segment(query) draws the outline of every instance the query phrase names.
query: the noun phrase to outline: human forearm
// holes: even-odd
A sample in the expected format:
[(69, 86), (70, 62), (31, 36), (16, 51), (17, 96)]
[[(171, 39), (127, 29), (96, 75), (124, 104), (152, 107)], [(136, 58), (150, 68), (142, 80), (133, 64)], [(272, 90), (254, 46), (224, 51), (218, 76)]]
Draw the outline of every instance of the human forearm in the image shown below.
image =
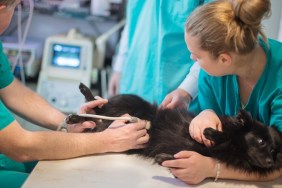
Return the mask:
[(13, 83), (1, 91), (1, 98), (7, 107), (17, 114), (25, 118), (34, 123), (45, 127), (51, 129), (56, 130), (57, 126), (64, 120), (65, 115), (57, 110), (47, 103), (44, 99), (28, 88), (23, 86), (20, 82), (14, 79)]
[(37, 94), (33, 93), (35, 95), (31, 98), (26, 98), (24, 102), (25, 104), (30, 103), (30, 100), (33, 100), (33, 104), (29, 106), (29, 110), (27, 111), (24, 109), (16, 109), (20, 115), (24, 117), (28, 120), (36, 124), (41, 126), (52, 130), (56, 130), (59, 125), (63, 122), (66, 116), (66, 115), (61, 112), (53, 107), (49, 104), (43, 99), (39, 96)]
[(30, 107), (28, 112), (23, 112), (19, 111), (20, 109), (13, 110), (13, 112), (14, 112), (27, 120), (35, 124), (51, 130), (56, 130), (60, 124), (64, 121), (66, 115), (59, 111), (53, 108), (46, 103), (37, 101), (36, 104), (35, 104), (31, 106)]
[(6, 141), (1, 147), (1, 152), (10, 157), (18, 161), (46, 160), (64, 159), (87, 155), (98, 153), (108, 152), (111, 150), (109, 146), (111, 141), (112, 137), (106, 136), (105, 132), (89, 134), (85, 133), (75, 133), (77, 134), (50, 131), (34, 132), (29, 132), (19, 128), (16, 124), (16, 121), (3, 130), (2, 135), (10, 135), (8, 132), (14, 132), (16, 135), (12, 137), (7, 137), (5, 138), (2, 136), (0, 137)]
[(215, 179), (230, 179), (234, 180), (251, 181), (268, 181), (273, 180), (281, 176), (282, 174), (282, 170), (278, 171), (278, 170), (273, 172), (266, 175), (261, 175), (257, 173), (248, 173), (238, 169), (234, 169), (233, 167), (228, 166), (224, 163), (221, 163), (219, 162), (215, 159), (209, 158), (204, 159), (210, 164), (207, 166), (210, 166), (210, 170), (207, 177), (211, 177)]
[(14, 121), (0, 132), (0, 152), (15, 160), (20, 161), (45, 160), (49, 160), (64, 159), (100, 153), (113, 152), (120, 152), (132, 149), (138, 149), (144, 147), (144, 144), (148, 142), (149, 137), (146, 131), (146, 122), (142, 121), (135, 123), (125, 124), (125, 120), (120, 120), (118, 121), (114, 121), (109, 128), (102, 132), (94, 133), (69, 133), (50, 131), (34, 132), (26, 131), (15, 121)]
[(239, 170), (235, 170), (235, 169), (231, 167), (227, 167), (225, 164), (221, 164), (221, 166), (219, 178), (222, 179), (229, 179), (247, 181), (268, 181), (273, 180), (281, 176), (282, 174), (282, 170), (278, 171), (278, 170), (264, 176), (254, 173), (249, 173), (243, 172)]
[(31, 142), (21, 149), (23, 154), (20, 155), (24, 161), (37, 160), (50, 160), (65, 159), (94, 154), (101, 153), (105, 153), (110, 151), (107, 146), (108, 138), (104, 140), (104, 132), (98, 133), (70, 133), (54, 132), (50, 134), (50, 132), (38, 132), (33, 134), (34, 138), (33, 141), (37, 142), (36, 144)]
[(281, 176), (282, 171), (276, 171), (267, 175), (263, 176), (253, 173), (248, 173), (238, 170), (236, 170), (232, 167), (228, 167), (223, 163), (218, 163), (217, 160), (210, 157), (206, 157), (200, 154), (193, 151), (182, 151), (174, 155), (177, 160), (168, 160), (163, 162), (161, 166), (168, 167), (173, 174), (175, 176), (188, 184), (198, 184), (207, 178), (220, 179), (229, 179), (247, 181), (269, 181), (277, 178)]

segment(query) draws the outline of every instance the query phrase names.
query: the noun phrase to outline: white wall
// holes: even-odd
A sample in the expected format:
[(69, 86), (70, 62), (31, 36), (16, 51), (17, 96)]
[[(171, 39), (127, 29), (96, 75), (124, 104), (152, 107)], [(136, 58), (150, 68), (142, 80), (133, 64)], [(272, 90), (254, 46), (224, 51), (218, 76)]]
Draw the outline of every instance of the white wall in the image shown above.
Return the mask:
[(282, 0), (271, 0), (271, 5), (272, 13), (271, 17), (263, 21), (264, 29), (266, 33), (267, 37), (275, 39), (278, 39), (279, 30), (280, 26), (281, 19), (282, 1)]
[(282, 8), (281, 10), (281, 14), (280, 23), (280, 27), (278, 35), (278, 40), (282, 42)]

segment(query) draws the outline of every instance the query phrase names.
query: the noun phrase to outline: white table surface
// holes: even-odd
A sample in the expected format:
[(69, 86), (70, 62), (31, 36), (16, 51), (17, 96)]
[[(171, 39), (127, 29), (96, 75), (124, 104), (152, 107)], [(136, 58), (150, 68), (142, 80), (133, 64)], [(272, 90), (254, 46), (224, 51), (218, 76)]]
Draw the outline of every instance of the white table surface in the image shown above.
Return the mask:
[(188, 185), (173, 177), (166, 168), (157, 165), (153, 165), (151, 160), (144, 159), (135, 155), (115, 154), (107, 154), (103, 155), (97, 155), (65, 160), (49, 161), (40, 161), (35, 168), (23, 186), (23, 188), (65, 188), (86, 188), (90, 187), (99, 188), (172, 188), (190, 187), (211, 188), (227, 188), (231, 187), (242, 188), (256, 188), (260, 187), (271, 188), (277, 188), (282, 187), (282, 178), (275, 181), (267, 182), (245, 182), (226, 180), (220, 180), (214, 183), (212, 179), (207, 180), (196, 186)]

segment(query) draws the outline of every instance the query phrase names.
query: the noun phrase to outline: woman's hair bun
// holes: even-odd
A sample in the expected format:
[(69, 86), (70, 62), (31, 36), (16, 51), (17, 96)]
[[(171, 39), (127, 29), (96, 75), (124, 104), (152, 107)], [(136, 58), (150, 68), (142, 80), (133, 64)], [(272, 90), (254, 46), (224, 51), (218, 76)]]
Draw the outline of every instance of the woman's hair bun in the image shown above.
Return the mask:
[(234, 13), (235, 19), (239, 20), (245, 24), (250, 25), (259, 25), (261, 22), (263, 18), (270, 16), (271, 12), (271, 5), (270, 0), (230, 0), (233, 6)]

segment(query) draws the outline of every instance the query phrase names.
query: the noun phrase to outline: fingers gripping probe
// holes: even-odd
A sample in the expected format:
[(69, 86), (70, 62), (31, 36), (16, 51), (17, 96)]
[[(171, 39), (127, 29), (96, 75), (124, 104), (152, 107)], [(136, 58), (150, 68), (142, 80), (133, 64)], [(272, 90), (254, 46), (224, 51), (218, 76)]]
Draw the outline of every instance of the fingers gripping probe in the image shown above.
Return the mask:
[[(84, 118), (93, 118), (97, 119), (112, 120), (125, 120), (131, 123), (135, 123), (139, 121), (140, 121), (140, 119), (136, 117), (130, 116), (132, 117), (116, 117), (106, 116), (91, 114), (71, 114), (66, 117), (65, 122), (68, 124), (72, 124), (80, 122), (84, 120)], [(151, 126), (151, 123), (148, 121), (147, 120), (145, 129), (149, 130)]]

